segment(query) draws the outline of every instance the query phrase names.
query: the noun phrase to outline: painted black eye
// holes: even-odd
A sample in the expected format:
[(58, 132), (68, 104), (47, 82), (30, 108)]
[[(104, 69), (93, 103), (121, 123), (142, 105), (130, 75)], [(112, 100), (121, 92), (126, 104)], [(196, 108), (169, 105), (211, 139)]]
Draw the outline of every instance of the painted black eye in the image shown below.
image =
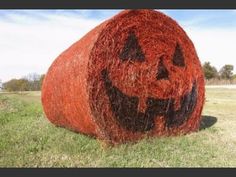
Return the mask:
[(156, 78), (158, 80), (162, 80), (160, 79), (167, 80), (169, 78), (169, 74), (167, 69), (164, 65), (163, 63), (163, 59), (162, 57), (158, 66)]
[(130, 32), (128, 38), (127, 38), (124, 46), (121, 53), (120, 52), (119, 58), (123, 61), (131, 60), (132, 61), (144, 61), (145, 59), (145, 57), (140, 45), (139, 44), (138, 40), (134, 32)]
[(185, 65), (185, 60), (183, 55), (182, 50), (179, 44), (177, 43), (174, 54), (172, 60), (174, 65), (181, 67), (184, 67)]

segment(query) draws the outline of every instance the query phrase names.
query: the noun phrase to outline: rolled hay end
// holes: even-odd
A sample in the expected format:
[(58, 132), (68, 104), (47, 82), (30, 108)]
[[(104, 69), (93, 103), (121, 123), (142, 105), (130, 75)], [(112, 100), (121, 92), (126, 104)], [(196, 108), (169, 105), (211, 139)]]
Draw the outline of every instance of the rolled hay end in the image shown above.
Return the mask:
[(44, 80), (42, 90), (42, 101), (44, 110), (48, 119), (56, 125), (65, 127), (84, 134), (90, 135), (111, 143), (121, 143), (129, 141), (135, 141), (147, 136), (164, 136), (184, 134), (198, 129), (200, 122), (201, 114), (204, 102), (204, 79), (200, 63), (193, 44), (184, 31), (174, 20), (159, 12), (152, 10), (125, 10), (112, 18), (104, 22), (92, 30), (81, 39), (61, 54), (53, 63), (49, 69)]

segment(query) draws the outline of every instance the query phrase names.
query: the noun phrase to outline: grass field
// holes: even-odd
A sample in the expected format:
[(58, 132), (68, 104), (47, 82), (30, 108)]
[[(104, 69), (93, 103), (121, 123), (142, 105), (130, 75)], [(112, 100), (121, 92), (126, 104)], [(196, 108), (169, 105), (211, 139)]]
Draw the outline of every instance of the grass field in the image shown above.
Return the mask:
[(108, 147), (104, 148), (97, 140), (60, 128), (54, 126), (45, 118), (40, 101), (40, 92), (28, 92), (19, 94), (9, 93), (0, 93), (0, 167), (236, 167), (236, 89), (207, 88), (206, 93), (206, 101), (203, 113), (202, 123), (200, 131), (195, 133), (179, 137), (154, 138), (142, 140), (135, 144), (126, 144), (115, 147)]

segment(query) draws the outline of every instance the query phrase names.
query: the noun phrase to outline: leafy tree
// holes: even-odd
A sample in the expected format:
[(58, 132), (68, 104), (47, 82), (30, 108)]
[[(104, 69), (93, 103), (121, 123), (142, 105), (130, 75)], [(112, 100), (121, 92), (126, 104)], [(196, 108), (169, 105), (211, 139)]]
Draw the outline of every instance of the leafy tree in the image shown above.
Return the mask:
[(29, 91), (29, 81), (25, 79), (19, 79), (18, 82), (18, 90), (21, 91)]
[(225, 65), (221, 68), (219, 74), (220, 72), (220, 77), (223, 79), (232, 79), (233, 73), (233, 69), (234, 69), (233, 65), (226, 64), (228, 65)]
[(17, 79), (13, 79), (9, 81), (4, 83), (3, 84), (4, 89), (8, 91), (13, 91), (17, 88), (15, 88), (15, 84), (13, 84), (16, 80)]
[(205, 62), (203, 65), (203, 71), (206, 79), (210, 79), (218, 77), (218, 73), (216, 68), (213, 66), (211, 66), (210, 62)]
[(34, 91), (41, 90), (41, 86), (45, 75), (40, 75), (36, 73), (32, 73), (20, 79), (13, 79), (9, 81), (4, 83), (3, 86), (5, 90), (10, 91)]
[(13, 79), (9, 81), (4, 83), (3, 86), (5, 90), (10, 91), (25, 91), (29, 90), (28, 87), (29, 84), (27, 80), (25, 79)]

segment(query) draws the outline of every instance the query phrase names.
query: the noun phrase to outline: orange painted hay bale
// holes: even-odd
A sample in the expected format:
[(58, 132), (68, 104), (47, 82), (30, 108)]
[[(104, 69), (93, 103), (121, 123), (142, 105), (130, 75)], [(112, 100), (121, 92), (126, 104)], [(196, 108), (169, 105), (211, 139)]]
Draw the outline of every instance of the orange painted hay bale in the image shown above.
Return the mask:
[(159, 12), (151, 10), (125, 10), (114, 17), (106, 21), (91, 31), (59, 56), (49, 69), (43, 83), (42, 94), (42, 101), (44, 110), (49, 120), (56, 125), (65, 127), (81, 133), (87, 134), (112, 143), (118, 143), (137, 140), (146, 136), (155, 136), (184, 134), (198, 129), (200, 123), (201, 113), (204, 101), (204, 79), (200, 63), (193, 44), (184, 31), (174, 20)]

